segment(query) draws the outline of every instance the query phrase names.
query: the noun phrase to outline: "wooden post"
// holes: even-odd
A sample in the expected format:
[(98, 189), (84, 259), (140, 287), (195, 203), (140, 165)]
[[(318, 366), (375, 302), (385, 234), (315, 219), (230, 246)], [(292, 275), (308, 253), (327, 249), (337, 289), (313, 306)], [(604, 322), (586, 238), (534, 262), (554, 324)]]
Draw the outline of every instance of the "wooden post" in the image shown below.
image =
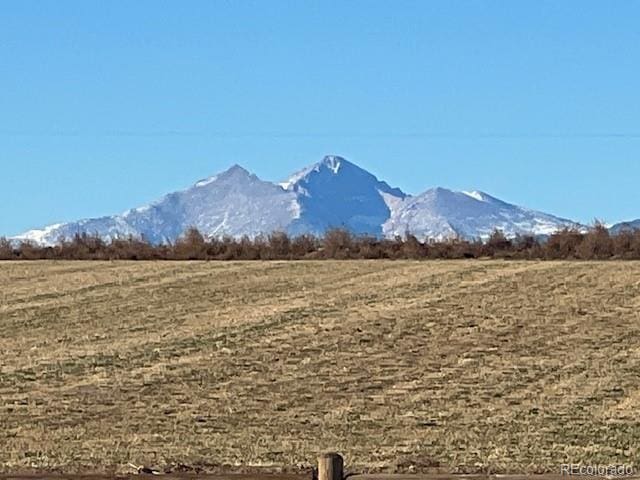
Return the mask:
[(343, 480), (343, 458), (338, 453), (331, 452), (321, 455), (318, 459), (318, 480)]

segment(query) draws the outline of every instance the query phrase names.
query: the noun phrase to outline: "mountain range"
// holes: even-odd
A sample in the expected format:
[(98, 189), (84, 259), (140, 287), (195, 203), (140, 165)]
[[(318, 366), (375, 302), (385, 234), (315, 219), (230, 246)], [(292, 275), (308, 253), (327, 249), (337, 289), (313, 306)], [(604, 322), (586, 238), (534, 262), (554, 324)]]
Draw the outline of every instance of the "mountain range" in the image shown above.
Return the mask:
[(83, 232), (99, 235), (107, 240), (129, 236), (142, 237), (153, 243), (174, 242), (188, 227), (196, 227), (207, 236), (253, 236), (284, 230), (291, 235), (308, 234), (321, 235), (331, 228), (346, 228), (354, 233), (386, 237), (403, 236), (410, 233), (421, 239), (440, 240), (453, 237), (486, 238), (497, 228), (510, 237), (520, 234), (545, 236), (565, 227), (585, 228), (577, 222), (507, 203), (480, 191), (459, 192), (443, 188), (433, 188), (417, 195), (410, 195), (379, 180), (372, 174), (343, 158), (332, 155), (290, 176), (285, 182), (275, 183), (262, 180), (237, 164), (217, 175), (199, 181), (189, 188), (169, 194), (150, 204), (129, 210), (122, 214), (53, 225), (37, 230), (32, 230), (13, 238), (48, 245)]

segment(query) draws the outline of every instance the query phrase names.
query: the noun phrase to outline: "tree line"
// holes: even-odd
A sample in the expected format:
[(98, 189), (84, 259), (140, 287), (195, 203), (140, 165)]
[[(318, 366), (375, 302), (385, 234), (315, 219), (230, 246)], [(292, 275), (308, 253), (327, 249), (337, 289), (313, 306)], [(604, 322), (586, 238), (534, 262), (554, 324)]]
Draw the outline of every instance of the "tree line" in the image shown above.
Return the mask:
[(597, 223), (586, 232), (570, 229), (559, 231), (544, 239), (526, 235), (509, 238), (496, 229), (486, 241), (457, 238), (438, 241), (421, 241), (412, 235), (390, 239), (354, 235), (343, 229), (332, 229), (323, 236), (303, 235), (293, 237), (281, 232), (251, 238), (244, 237), (207, 238), (194, 228), (189, 229), (177, 242), (156, 245), (139, 238), (131, 237), (106, 241), (95, 235), (80, 233), (69, 239), (61, 239), (55, 246), (42, 246), (26, 241), (17, 244), (0, 237), (0, 260), (288, 260), (321, 259), (475, 259), (480, 258), (549, 260), (562, 259), (595, 260), (624, 259), (633, 260), (640, 259), (640, 230), (627, 230), (612, 235), (604, 225)]

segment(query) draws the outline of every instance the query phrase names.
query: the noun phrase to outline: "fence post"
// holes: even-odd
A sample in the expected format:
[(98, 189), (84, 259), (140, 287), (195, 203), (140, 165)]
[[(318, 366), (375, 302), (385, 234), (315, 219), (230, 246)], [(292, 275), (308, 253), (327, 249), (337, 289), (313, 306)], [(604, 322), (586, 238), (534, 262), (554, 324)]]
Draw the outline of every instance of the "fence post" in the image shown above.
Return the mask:
[(318, 459), (318, 480), (343, 480), (343, 458), (338, 453), (331, 452), (321, 455)]

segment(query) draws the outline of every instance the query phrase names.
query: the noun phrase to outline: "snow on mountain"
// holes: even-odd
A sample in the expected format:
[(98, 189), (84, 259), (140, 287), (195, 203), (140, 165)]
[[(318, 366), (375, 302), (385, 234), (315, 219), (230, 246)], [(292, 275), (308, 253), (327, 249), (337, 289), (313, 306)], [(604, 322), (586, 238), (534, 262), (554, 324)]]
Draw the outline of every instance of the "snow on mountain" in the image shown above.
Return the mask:
[(518, 234), (548, 235), (565, 227), (581, 227), (576, 222), (531, 210), (504, 202), (483, 192), (458, 192), (442, 188), (433, 188), (419, 195), (407, 198), (394, 209), (390, 217), (383, 226), (383, 232), (386, 237), (401, 236), (410, 233), (421, 239), (429, 238), (439, 240), (455, 237), (485, 239), (497, 228), (506, 235), (512, 237)]
[(186, 190), (171, 193), (148, 205), (128, 210), (123, 214), (54, 225), (22, 234), (13, 240), (28, 240), (41, 244), (54, 244), (62, 238), (70, 238), (79, 233), (97, 234), (108, 240), (130, 236), (142, 237), (154, 243), (175, 241), (188, 227), (195, 227), (208, 236), (253, 236), (284, 230), (293, 236), (304, 233), (321, 234), (330, 228), (346, 228), (355, 233), (391, 237), (411, 233), (420, 238), (442, 239), (457, 236), (469, 238), (485, 238), (497, 227), (508, 235), (525, 234), (546, 235), (566, 226), (578, 226), (574, 222), (509, 204), (482, 192), (458, 192), (436, 187), (416, 196), (410, 196), (378, 179), (372, 174), (339, 156), (331, 155), (293, 175), (285, 181), (278, 184), (261, 180), (238, 165), (216, 175), (199, 181)]
[(197, 183), (191, 188), (180, 192), (169, 194), (143, 212), (135, 211), (128, 213), (126, 222), (152, 242), (172, 241), (176, 239), (189, 227), (195, 227), (207, 235), (214, 236), (228, 235), (237, 237), (246, 234), (253, 236), (259, 233), (285, 229), (298, 210), (295, 196), (272, 183), (263, 181), (240, 166), (235, 165), (226, 171), (211, 178)]
[(300, 217), (295, 220), (288, 229), (292, 234), (309, 233), (321, 234), (329, 228), (345, 228), (358, 234), (382, 235), (382, 225), (391, 215), (390, 202), (403, 199), (407, 196), (400, 190), (378, 180), (375, 176), (341, 157), (331, 155), (325, 157), (322, 161), (295, 174), (281, 185), (297, 195), (300, 206)]
[(16, 238), (47, 244), (54, 244), (61, 238), (70, 238), (81, 232), (96, 234), (107, 239), (130, 236), (142, 237), (154, 243), (159, 243), (176, 240), (188, 227), (195, 227), (207, 235), (218, 236), (230, 236), (255, 235), (259, 233), (285, 229), (292, 220), (297, 217), (299, 208), (295, 193), (285, 191), (279, 186), (259, 179), (236, 164), (226, 171), (208, 179), (197, 182), (192, 188), (169, 194), (149, 205), (130, 210), (120, 215), (84, 220), (28, 232)]
[(51, 243), (49, 239), (52, 235), (55, 235), (58, 230), (64, 226), (63, 224), (54, 224), (41, 229), (30, 230), (22, 234), (12, 238), (12, 240), (16, 241), (20, 241), (24, 240), (33, 242), (37, 244), (49, 244)]

